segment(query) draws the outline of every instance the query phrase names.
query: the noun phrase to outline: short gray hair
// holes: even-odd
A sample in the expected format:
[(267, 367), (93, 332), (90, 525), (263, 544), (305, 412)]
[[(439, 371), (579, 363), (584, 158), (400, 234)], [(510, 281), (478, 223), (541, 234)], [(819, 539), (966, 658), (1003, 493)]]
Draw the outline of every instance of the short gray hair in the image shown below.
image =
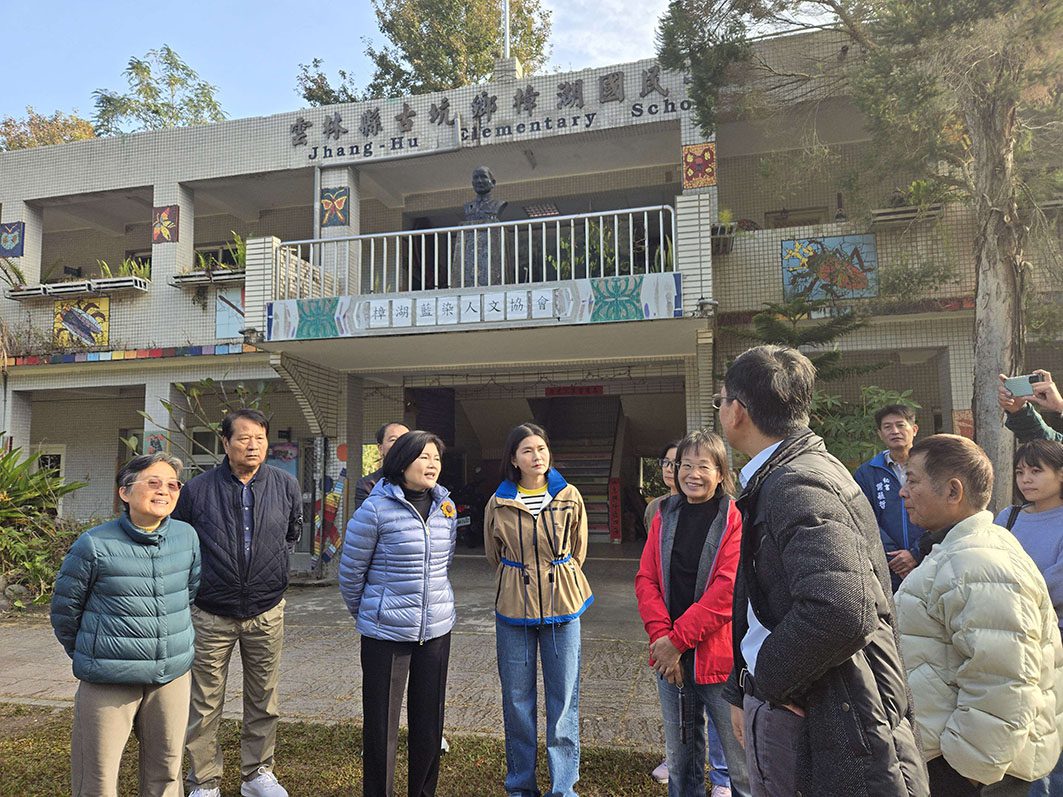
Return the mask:
[(122, 466), (116, 477), (116, 485), (120, 488), (128, 488), (136, 481), (139, 474), (156, 463), (162, 462), (171, 466), (179, 478), (184, 466), (182, 460), (168, 453), (161, 451), (149, 454), (139, 455), (131, 459)]

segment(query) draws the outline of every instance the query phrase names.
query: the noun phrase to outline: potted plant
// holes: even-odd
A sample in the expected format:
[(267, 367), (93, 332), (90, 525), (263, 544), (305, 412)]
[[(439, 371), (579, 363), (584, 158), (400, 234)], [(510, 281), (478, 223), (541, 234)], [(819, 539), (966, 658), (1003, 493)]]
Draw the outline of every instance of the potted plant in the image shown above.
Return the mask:
[(711, 250), (713, 256), (727, 255), (732, 251), (738, 226), (734, 219), (733, 214), (728, 208), (720, 208), (718, 215), (718, 221), (711, 226)]

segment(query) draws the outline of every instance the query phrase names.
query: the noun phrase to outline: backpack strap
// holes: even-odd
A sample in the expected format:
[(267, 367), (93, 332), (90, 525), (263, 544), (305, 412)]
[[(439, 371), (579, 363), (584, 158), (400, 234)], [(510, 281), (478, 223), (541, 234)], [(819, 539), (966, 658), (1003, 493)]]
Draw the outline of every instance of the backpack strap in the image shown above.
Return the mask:
[(1022, 506), (1021, 504), (1011, 505), (1010, 510), (1005, 526), (1005, 529), (1012, 530)]

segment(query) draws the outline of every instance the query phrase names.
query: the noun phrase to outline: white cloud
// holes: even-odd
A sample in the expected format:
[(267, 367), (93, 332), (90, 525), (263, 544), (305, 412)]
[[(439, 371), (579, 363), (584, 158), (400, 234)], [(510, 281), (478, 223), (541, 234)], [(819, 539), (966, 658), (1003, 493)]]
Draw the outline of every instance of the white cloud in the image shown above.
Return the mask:
[(658, 22), (668, 5), (668, 0), (544, 0), (544, 5), (552, 11), (552, 37), (553, 49), (549, 67), (566, 71), (627, 62), (656, 56), (655, 35)]

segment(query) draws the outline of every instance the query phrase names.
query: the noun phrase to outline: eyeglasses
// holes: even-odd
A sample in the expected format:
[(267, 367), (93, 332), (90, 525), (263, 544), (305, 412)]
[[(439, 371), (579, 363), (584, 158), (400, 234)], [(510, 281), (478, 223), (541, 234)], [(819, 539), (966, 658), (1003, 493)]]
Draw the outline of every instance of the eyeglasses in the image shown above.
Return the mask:
[(157, 491), (164, 486), (171, 493), (177, 493), (182, 489), (183, 485), (181, 481), (177, 480), (168, 480), (164, 481), (154, 477), (133, 481), (130, 486), (134, 484), (143, 484), (147, 485), (148, 489), (152, 491)]
[(712, 398), (712, 405), (715, 410), (720, 410), (725, 402), (732, 401), (736, 402), (744, 406), (746, 406), (740, 398), (733, 396), (728, 396), (720, 394), (715, 394)]
[(676, 461), (666, 458), (659, 459), (659, 464), (662, 469), (674, 469), (676, 466)]
[(692, 463), (684, 462), (678, 465), (679, 473), (690, 473), (695, 471), (701, 475), (710, 475), (718, 470), (714, 465), (696, 465)]

